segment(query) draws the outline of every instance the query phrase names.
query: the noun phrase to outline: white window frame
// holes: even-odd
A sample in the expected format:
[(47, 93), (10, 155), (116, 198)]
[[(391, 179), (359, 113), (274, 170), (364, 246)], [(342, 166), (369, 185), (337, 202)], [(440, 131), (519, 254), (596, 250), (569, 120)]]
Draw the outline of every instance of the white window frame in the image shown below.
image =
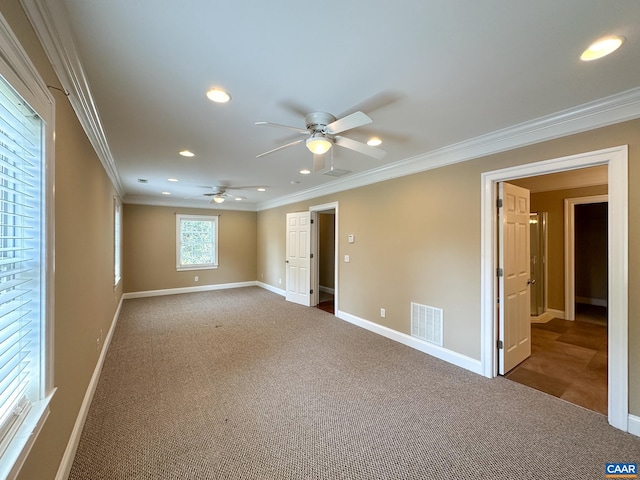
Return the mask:
[[(214, 269), (218, 268), (218, 249), (219, 215), (214, 215), (176, 214), (176, 271), (182, 271), (197, 270)], [(210, 222), (213, 226), (214, 230), (213, 235), (213, 247), (212, 245), (213, 262), (209, 263), (195, 264), (183, 264), (181, 252), (182, 250), (182, 221), (195, 221)]]
[(55, 102), (46, 85), (1, 13), (0, 14), (0, 74), (40, 117), (43, 123), (43, 133), (42, 154), (44, 163), (43, 167), (42, 228), (41, 258), (42, 284), (40, 295), (43, 304), (39, 327), (41, 332), (39, 346), (40, 352), (39, 379), (36, 391), (29, 400), (29, 406), (11, 431), (11, 436), (6, 438), (6, 448), (0, 456), (0, 479), (12, 479), (16, 478), (49, 413), (49, 405), (55, 391), (53, 383), (54, 267), (54, 174), (54, 160)]
[(122, 223), (123, 219), (122, 206), (122, 202), (118, 196), (114, 196), (114, 287), (117, 287), (121, 280), (122, 276)]

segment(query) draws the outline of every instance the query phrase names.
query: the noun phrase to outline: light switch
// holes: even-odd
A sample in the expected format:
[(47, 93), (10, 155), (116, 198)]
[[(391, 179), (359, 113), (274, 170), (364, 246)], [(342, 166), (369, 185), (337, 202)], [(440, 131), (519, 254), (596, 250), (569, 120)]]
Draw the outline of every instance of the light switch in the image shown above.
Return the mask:
[(349, 243), (353, 243), (355, 242), (355, 238), (353, 234), (349, 234), (351, 235), (348, 235), (348, 241)]
[(349, 263), (350, 261), (350, 256), (348, 255), (344, 255), (344, 261), (345, 263)]

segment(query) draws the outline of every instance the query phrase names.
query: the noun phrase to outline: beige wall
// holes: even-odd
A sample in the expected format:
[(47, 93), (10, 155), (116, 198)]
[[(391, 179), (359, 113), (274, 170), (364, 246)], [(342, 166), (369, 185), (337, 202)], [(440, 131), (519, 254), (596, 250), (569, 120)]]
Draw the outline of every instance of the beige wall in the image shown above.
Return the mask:
[[(125, 293), (252, 281), (256, 281), (256, 213), (239, 211), (148, 206), (124, 204), (123, 239), (124, 253), (123, 272)], [(219, 215), (219, 232), (218, 245), (219, 264), (218, 269), (186, 271), (176, 271), (176, 213), (207, 215)], [(198, 283), (193, 280), (195, 276), (199, 277)]]
[(564, 292), (564, 199), (596, 195), (607, 194), (608, 190), (607, 185), (596, 186), (537, 193), (531, 194), (531, 212), (548, 212), (547, 224), (548, 246), (547, 258), (548, 282), (548, 308), (561, 311), (565, 311)]
[[(54, 382), (57, 391), (50, 405), (51, 412), (19, 476), (22, 480), (43, 479), (54, 479), (98, 358), (96, 343), (101, 330), (106, 337), (121, 297), (122, 289), (113, 287), (114, 253), (113, 199), (115, 191), (66, 98), (61, 92), (51, 89), (56, 101), (55, 116), (56, 138), (55, 153), (55, 300), (54, 353)], [(0, 9), (47, 85), (61, 86), (18, 2), (14, 0), (0, 0)]]
[[(258, 212), (258, 272), (265, 283), (281, 288), (276, 279), (284, 278), (284, 221), (286, 212), (306, 210), (311, 206), (339, 201), (339, 256), (350, 254), (350, 263), (339, 262), (339, 310), (409, 334), (409, 303), (415, 301), (444, 309), (444, 347), (475, 359), (480, 359), (481, 326), (480, 301), (480, 219), (481, 173), (518, 165), (621, 145), (629, 145), (629, 288), (631, 292), (640, 289), (640, 190), (632, 186), (640, 184), (640, 119), (485, 157), (316, 199)], [(629, 303), (630, 409), (633, 414), (640, 415), (640, 296), (630, 294)], [(356, 244), (347, 244), (347, 234), (356, 234)], [(386, 308), (386, 319), (379, 318), (380, 307)]]

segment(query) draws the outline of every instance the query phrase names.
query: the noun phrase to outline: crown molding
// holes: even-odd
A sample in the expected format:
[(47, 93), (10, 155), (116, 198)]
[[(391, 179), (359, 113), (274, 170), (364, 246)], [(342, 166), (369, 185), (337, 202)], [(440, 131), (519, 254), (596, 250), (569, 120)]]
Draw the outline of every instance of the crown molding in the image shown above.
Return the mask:
[(326, 185), (259, 203), (256, 210), (260, 211), (281, 206), (376, 183), (486, 156), (521, 147), (626, 121), (640, 118), (640, 87), (616, 94), (569, 109), (480, 136), (394, 163), (339, 179)]
[(76, 48), (67, 19), (67, 15), (63, 2), (52, 2), (44, 0), (21, 0), (23, 8), (36, 33), (63, 88), (68, 94), (69, 100), (81, 124), (105, 170), (119, 196), (124, 196), (124, 190), (117, 167), (111, 153), (98, 111), (95, 105), (92, 93)]
[(212, 203), (203, 203), (202, 201), (183, 199), (160, 198), (144, 196), (127, 195), (122, 200), (124, 204), (130, 204), (152, 206), (171, 207), (194, 208), (210, 210), (248, 211), (254, 212), (257, 211), (255, 204), (232, 201), (225, 202), (220, 204)]

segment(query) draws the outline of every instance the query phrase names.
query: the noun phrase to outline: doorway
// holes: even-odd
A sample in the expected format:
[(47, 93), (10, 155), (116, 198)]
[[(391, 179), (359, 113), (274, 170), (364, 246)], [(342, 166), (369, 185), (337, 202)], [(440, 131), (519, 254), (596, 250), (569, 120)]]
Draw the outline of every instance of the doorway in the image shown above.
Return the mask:
[(338, 311), (338, 252), (339, 244), (338, 201), (326, 204), (310, 207), (310, 213), (312, 225), (311, 244), (311, 264), (310, 273), (311, 297), (311, 305), (333, 314)]
[(318, 274), (318, 299), (317, 308), (332, 314), (336, 313), (335, 312), (335, 209), (318, 212), (318, 226), (317, 230), (318, 240), (317, 244), (318, 248), (317, 268)]
[(628, 432), (628, 292), (626, 288), (628, 271), (628, 235), (627, 231), (628, 199), (628, 146), (622, 146), (602, 150), (482, 173), (482, 209), (481, 213), (482, 275), (481, 287), (482, 295), (482, 327), (481, 368), (486, 377), (497, 377), (497, 306), (495, 301), (497, 292), (497, 228), (495, 214), (497, 182), (573, 170), (591, 166), (606, 165), (609, 185), (608, 225), (609, 235), (608, 267), (609, 287), (608, 295), (609, 321), (607, 326), (608, 340), (608, 420), (611, 425)]

